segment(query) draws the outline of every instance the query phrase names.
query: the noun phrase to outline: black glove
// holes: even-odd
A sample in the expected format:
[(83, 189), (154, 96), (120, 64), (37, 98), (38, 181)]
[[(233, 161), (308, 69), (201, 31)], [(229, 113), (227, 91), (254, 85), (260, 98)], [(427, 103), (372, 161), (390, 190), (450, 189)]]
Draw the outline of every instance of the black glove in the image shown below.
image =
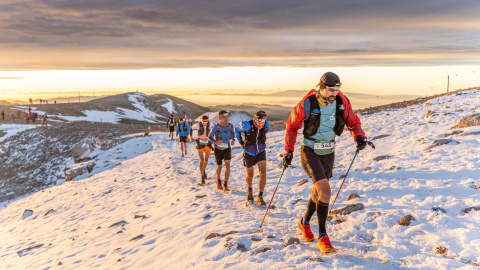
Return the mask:
[(357, 145), (357, 149), (358, 151), (362, 150), (366, 147), (367, 143), (367, 138), (365, 136), (359, 135), (359, 137), (358, 135), (356, 139)]
[(244, 141), (241, 141), (239, 142), (242, 148), (244, 148), (244, 143), (245, 145)]
[(293, 159), (293, 151), (289, 151), (284, 155), (283, 162), (283, 166), (286, 167), (287, 167), (292, 164), (291, 163)]

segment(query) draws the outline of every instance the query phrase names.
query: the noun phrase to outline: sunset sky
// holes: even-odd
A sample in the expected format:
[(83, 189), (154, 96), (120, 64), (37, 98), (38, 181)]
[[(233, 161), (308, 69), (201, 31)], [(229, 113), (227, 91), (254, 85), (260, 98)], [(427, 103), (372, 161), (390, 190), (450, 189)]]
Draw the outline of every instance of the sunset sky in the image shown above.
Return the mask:
[(181, 93), (208, 91), (229, 93), (266, 91), (275, 92), (285, 90), (314, 88), (323, 72), (334, 71), (340, 75), (344, 91), (377, 94), (411, 94), (426, 95), (446, 91), (446, 77), (450, 75), (451, 89), (480, 86), (480, 2), (476, 0), (399, 1), (395, 0), (360, 1), (356, 0), (316, 1), (218, 1), (214, 0), (126, 1), (81, 0), (69, 1), (46, 0), (24, 1), (2, 0), (0, 6), (0, 89), (6, 98), (24, 98), (29, 95), (84, 93), (119, 92), (131, 91)]

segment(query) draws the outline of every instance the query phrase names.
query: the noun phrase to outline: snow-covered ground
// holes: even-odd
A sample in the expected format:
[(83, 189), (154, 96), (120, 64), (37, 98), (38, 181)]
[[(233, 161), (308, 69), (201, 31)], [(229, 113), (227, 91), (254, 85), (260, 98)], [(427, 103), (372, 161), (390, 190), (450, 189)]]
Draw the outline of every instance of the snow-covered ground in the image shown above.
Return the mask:
[[(136, 109), (132, 110), (124, 108), (117, 108), (116, 111), (107, 111), (87, 110), (81, 111), (87, 116), (77, 116), (55, 115), (55, 117), (69, 121), (90, 121), (94, 122), (115, 123), (119, 123), (123, 118), (136, 120), (140, 121), (155, 122), (155, 116), (157, 116), (154, 112), (145, 107), (145, 104), (140, 101), (144, 98), (148, 96), (142, 93), (134, 93), (128, 95), (128, 98), (131, 103)], [(173, 103), (170, 99), (169, 103), (163, 106), (167, 106), (168, 111), (172, 113)], [(32, 111), (38, 113), (41, 117), (45, 112), (36, 110), (36, 107), (31, 107)], [(14, 108), (23, 110), (28, 111), (28, 106), (14, 106)], [(161, 118), (165, 118), (164, 116), (158, 115)]]
[[(335, 205), (336, 209), (361, 202), (366, 208), (345, 216), (337, 216), (327, 223), (327, 231), (337, 252), (333, 255), (321, 255), (313, 242), (306, 243), (298, 232), (297, 223), (305, 211), (312, 187), (311, 180), (299, 186), (301, 180), (308, 179), (300, 165), (299, 142), (296, 148), (293, 164), (284, 174), (264, 224), (262, 231), (258, 231), (266, 207), (245, 206), (246, 188), (241, 148), (232, 151), (231, 192), (217, 190), (212, 178), (207, 186), (199, 186), (198, 159), (190, 153), (184, 158), (179, 157), (178, 142), (169, 140), (166, 133), (132, 139), (98, 156), (98, 168), (80, 178), (1, 206), (0, 215), (0, 266), (6, 269), (234, 269), (435, 269), (472, 268), (471, 264), (480, 264), (480, 211), (472, 210), (465, 213), (464, 209), (480, 205), (480, 140), (477, 135), (463, 135), (468, 132), (480, 132), (480, 126), (461, 129), (466, 133), (444, 137), (463, 116), (472, 115), (480, 106), (480, 95), (472, 90), (463, 95), (441, 97), (416, 106), (361, 117), (364, 129), (377, 148), (359, 152)], [(268, 133), (266, 200), (270, 200), (282, 170), (278, 165), (284, 146), (284, 132)], [(337, 140), (336, 165), (331, 183), (334, 196), (355, 153), (355, 144), (347, 132)], [(415, 218), (408, 227), (396, 224), (407, 214)], [(451, 143), (432, 147), (437, 139), (453, 139)], [(206, 173), (214, 179), (213, 155)], [(299, 243), (284, 247), (291, 237), (300, 239)], [(313, 232), (318, 235), (315, 215), (312, 221)], [(348, 195), (357, 193), (359, 198), (347, 201)], [(391, 157), (378, 161), (373, 158), (387, 155)], [(426, 116), (429, 110), (437, 112), (437, 116)], [(259, 191), (255, 184), (254, 195)]]
[(0, 137), (0, 143), (9, 137), (13, 136), (28, 129), (35, 128), (41, 126), (41, 125), (35, 126), (37, 125), (11, 124), (0, 124), (0, 131), (4, 132), (5, 133), (4, 135)]

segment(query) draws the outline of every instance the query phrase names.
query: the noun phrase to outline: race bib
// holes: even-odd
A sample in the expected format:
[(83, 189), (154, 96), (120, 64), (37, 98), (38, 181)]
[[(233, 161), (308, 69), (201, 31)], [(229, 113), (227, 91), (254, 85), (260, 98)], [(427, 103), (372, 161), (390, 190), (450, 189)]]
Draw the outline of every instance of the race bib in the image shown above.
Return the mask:
[(228, 148), (228, 143), (222, 143), (219, 145), (217, 145), (219, 148), (223, 150)]
[(316, 140), (314, 144), (314, 152), (318, 155), (325, 155), (334, 152), (335, 145), (335, 141), (325, 140)]
[(202, 145), (207, 145), (209, 141), (207, 140), (209, 139), (199, 139), (199, 144)]

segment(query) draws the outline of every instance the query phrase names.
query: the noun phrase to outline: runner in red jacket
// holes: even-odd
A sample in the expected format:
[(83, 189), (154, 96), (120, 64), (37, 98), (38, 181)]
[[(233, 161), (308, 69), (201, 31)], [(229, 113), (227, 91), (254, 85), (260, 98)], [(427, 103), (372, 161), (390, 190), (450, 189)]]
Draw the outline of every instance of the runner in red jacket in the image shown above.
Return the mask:
[(361, 150), (365, 148), (367, 140), (361, 126), (360, 120), (353, 112), (350, 101), (339, 91), (341, 85), (339, 77), (334, 73), (328, 72), (323, 74), (318, 85), (320, 90), (313, 89), (294, 107), (287, 122), (285, 141), (285, 154), (283, 162), (283, 166), (289, 166), (291, 163), (298, 130), (304, 126), (303, 134), (304, 136), (301, 149), (301, 164), (306, 173), (313, 180), (312, 195), (309, 201), (305, 216), (300, 220), (298, 224), (303, 233), (304, 239), (308, 242), (315, 239), (309, 224), (312, 216), (316, 212), (319, 225), (319, 237), (317, 246), (322, 253), (335, 252), (326, 233), (326, 221), (328, 214), (328, 207), (331, 194), (331, 190), (328, 179), (332, 177), (335, 149), (335, 137), (342, 134), (346, 125), (357, 144), (357, 149)]

